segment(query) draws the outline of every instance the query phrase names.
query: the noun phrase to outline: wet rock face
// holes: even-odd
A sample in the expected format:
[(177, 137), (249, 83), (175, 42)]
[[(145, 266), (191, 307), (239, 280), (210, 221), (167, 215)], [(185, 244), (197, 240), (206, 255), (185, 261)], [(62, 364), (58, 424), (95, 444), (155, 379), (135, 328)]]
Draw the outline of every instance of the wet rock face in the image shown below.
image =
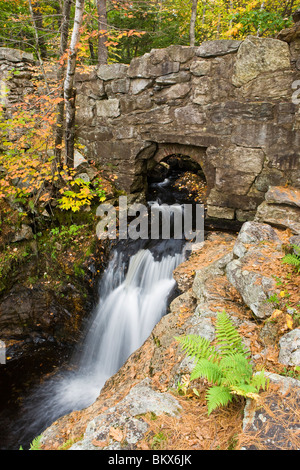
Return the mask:
[(9, 340), (24, 340), (24, 338), (38, 338), (45, 340), (51, 339), (64, 342), (73, 341), (72, 337), (76, 332), (76, 313), (72, 311), (77, 301), (79, 305), (81, 301), (79, 295), (73, 287), (67, 286), (63, 289), (69, 305), (62, 300), (62, 292), (58, 293), (41, 285), (36, 285), (32, 288), (27, 288), (21, 285), (15, 287), (6, 295), (1, 298), (0, 305), (0, 326), (2, 338)]
[(165, 49), (153, 50), (141, 57), (133, 59), (130, 65), (116, 64), (100, 67), (90, 80), (77, 76), (78, 133), (90, 156), (104, 166), (114, 164), (120, 187), (130, 192), (143, 191), (148, 171), (163, 158), (174, 153), (191, 156), (203, 169), (208, 186), (208, 215), (215, 219), (237, 220), (241, 222), (253, 220), (257, 207), (262, 203), (269, 186), (283, 186), (288, 182), (292, 186), (299, 189), (299, 118), (297, 103), (293, 102), (294, 83), (297, 78), (297, 71), (294, 65), (296, 42), (267, 38), (259, 38), (250, 36), (243, 41), (206, 41), (198, 47), (171, 46)]
[[(62, 265), (44, 253), (38, 253), (37, 246), (35, 252), (10, 264), (2, 278), (0, 301), (0, 323), (1, 339), (6, 343), (7, 353), (11, 362), (15, 359), (20, 359), (24, 353), (24, 360), (35, 351), (37, 345), (42, 345), (50, 350), (56, 345), (64, 345), (68, 348), (73, 347), (80, 335), (83, 319), (92, 310), (96, 296), (96, 282), (100, 267), (102, 254), (101, 249), (96, 248), (92, 255), (82, 259), (80, 272), (76, 271), (72, 262), (68, 261), (68, 255), (64, 259), (61, 253)], [(10, 245), (10, 250), (20, 250), (29, 250), (31, 241), (17, 241)], [(54, 246), (61, 252), (61, 247), (58, 243)], [(77, 253), (81, 253), (79, 244)]]

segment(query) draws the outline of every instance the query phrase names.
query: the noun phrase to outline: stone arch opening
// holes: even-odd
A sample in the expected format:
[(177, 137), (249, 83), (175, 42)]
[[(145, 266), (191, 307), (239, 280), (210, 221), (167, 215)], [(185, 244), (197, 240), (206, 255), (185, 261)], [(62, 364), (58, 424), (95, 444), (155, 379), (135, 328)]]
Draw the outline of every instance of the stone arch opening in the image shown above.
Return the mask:
[[(172, 154), (165, 157), (150, 170), (147, 173), (147, 199), (155, 197), (155, 193), (158, 192), (165, 197), (159, 202), (171, 204), (175, 201), (181, 203), (205, 203), (206, 199), (207, 184), (204, 173), (201, 166), (187, 155), (176, 154)], [(168, 189), (164, 194), (163, 189), (165, 183)]]
[(165, 180), (172, 180), (171, 191), (168, 184), (168, 194), (166, 194), (166, 200), (161, 202), (171, 203), (175, 197), (177, 201), (186, 202), (196, 202), (205, 204), (209, 190), (209, 179), (207, 178), (206, 163), (206, 148), (188, 145), (164, 143), (160, 143), (155, 145), (155, 149), (149, 157), (145, 160), (144, 171), (144, 184), (147, 189), (148, 199), (151, 192), (155, 197), (155, 188), (156, 184), (160, 184)]

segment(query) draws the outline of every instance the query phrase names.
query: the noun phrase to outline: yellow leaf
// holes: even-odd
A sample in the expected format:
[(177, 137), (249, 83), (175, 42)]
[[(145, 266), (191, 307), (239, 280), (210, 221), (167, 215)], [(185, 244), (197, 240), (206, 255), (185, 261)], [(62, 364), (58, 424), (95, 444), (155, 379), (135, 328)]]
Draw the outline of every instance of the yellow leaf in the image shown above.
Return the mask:
[(293, 329), (293, 319), (291, 315), (287, 314), (286, 315), (286, 324), (289, 329)]
[(275, 309), (272, 314), (270, 318), (272, 320), (273, 320), (281, 316), (282, 315), (282, 311), (278, 309)]

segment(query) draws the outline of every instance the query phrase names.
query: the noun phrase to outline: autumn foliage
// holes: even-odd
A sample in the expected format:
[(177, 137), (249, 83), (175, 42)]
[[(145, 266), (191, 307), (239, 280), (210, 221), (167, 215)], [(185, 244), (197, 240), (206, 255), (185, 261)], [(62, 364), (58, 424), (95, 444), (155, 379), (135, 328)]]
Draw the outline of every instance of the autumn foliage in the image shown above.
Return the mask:
[(67, 181), (71, 178), (66, 166), (59, 171), (55, 161), (54, 152), (54, 131), (56, 124), (56, 107), (62, 98), (57, 95), (57, 90), (55, 86), (51, 89), (50, 93), (46, 93), (44, 84), (37, 75), (33, 80), (35, 86), (32, 93), (24, 95), (22, 103), (12, 104), (8, 111), (2, 108), (0, 118), (1, 143), (0, 164), (1, 169), (0, 188), (0, 199), (8, 196), (12, 199), (24, 201), (27, 197), (32, 197), (32, 203), (36, 206), (38, 202), (47, 203), (51, 198), (52, 189), (60, 179)]

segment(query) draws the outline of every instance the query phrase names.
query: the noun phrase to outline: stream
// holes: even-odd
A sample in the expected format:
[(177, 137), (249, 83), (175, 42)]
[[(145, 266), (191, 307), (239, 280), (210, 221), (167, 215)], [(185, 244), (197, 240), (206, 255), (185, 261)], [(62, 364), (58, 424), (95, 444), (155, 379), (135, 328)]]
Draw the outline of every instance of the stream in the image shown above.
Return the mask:
[[(80, 410), (92, 404), (98, 396), (106, 380), (118, 371), (132, 353), (142, 345), (149, 336), (154, 327), (167, 312), (170, 301), (176, 294), (176, 284), (172, 274), (174, 270), (185, 258), (185, 239), (171, 240), (121, 240), (117, 242), (111, 252), (110, 260), (99, 282), (99, 302), (89, 317), (81, 342), (75, 350), (68, 367), (60, 370), (54, 375), (35, 387), (23, 401), (19, 418), (13, 423), (11, 433), (11, 449), (18, 449), (21, 444), (24, 449), (28, 448), (30, 442), (57, 419), (75, 410)], [(148, 207), (167, 203), (172, 204), (178, 201), (171, 189), (176, 173), (160, 182), (154, 182), (149, 188)]]

